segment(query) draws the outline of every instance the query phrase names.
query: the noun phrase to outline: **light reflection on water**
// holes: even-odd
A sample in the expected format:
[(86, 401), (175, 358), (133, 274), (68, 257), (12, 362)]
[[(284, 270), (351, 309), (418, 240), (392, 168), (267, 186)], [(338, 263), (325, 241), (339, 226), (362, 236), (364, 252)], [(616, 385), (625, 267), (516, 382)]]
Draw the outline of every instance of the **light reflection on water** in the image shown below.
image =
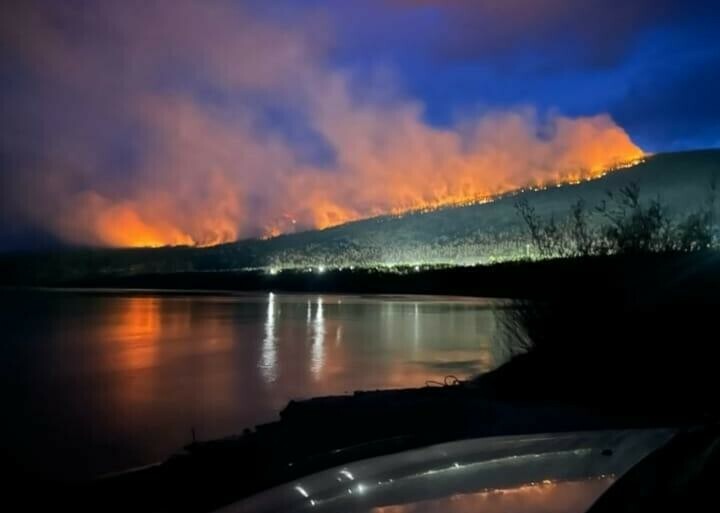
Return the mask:
[(272, 420), (289, 399), (351, 392), (356, 390), (423, 386), (426, 380), (441, 380), (447, 373), (465, 377), (491, 368), (491, 342), (496, 325), (488, 301), (433, 298), (266, 294), (230, 295), (203, 295), (111, 294), (37, 291), (0, 294), (1, 320), (5, 331), (0, 362), (1, 398), (18, 412), (13, 421), (0, 426), (2, 448), (23, 468), (65, 475), (90, 475), (154, 462), (189, 442), (192, 428), (202, 440), (238, 433), (245, 427)]
[(265, 335), (263, 341), (262, 357), (260, 365), (261, 372), (264, 379), (267, 383), (273, 383), (277, 378), (277, 356), (275, 324), (275, 305), (276, 299), (274, 293), (268, 294), (268, 303), (265, 324)]
[(317, 298), (314, 320), (313, 319), (312, 328), (313, 335), (312, 339), (311, 370), (315, 379), (319, 379), (324, 366), (325, 354), (324, 348), (325, 340), (325, 323), (323, 309), (323, 300), (321, 296)]

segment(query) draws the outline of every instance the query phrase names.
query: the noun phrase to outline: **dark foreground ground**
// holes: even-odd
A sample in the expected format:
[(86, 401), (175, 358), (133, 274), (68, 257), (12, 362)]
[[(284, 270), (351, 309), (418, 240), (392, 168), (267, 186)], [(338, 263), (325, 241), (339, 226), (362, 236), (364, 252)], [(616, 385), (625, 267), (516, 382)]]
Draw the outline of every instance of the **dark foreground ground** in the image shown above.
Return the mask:
[(641, 255), (508, 264), (486, 267), (447, 269), (405, 274), (350, 271), (319, 274), (287, 273), (271, 276), (259, 273), (194, 273), (96, 278), (62, 285), (79, 286), (246, 290), (268, 289), (297, 291), (448, 294), (522, 298), (501, 317), (509, 352), (516, 356), (500, 368), (469, 382), (407, 390), (369, 392), (290, 403), (281, 414), (281, 420), (228, 439), (194, 443), (159, 466), (92, 482), (57, 486), (58, 498), (69, 501), (75, 510), (160, 511), (207, 511), (267, 487), (350, 461), (451, 440), (483, 436), (614, 428), (669, 426), (685, 427), (713, 425), (718, 419), (717, 392), (720, 380), (715, 355), (718, 344), (717, 314), (720, 303), (720, 255), (711, 251), (688, 254)]
[(690, 427), (703, 420), (669, 416), (622, 415), (548, 401), (525, 402), (492, 398), (472, 385), (457, 385), (451, 387), (375, 392), (361, 392), (349, 397), (331, 397), (290, 404), (282, 413), (280, 421), (255, 428), (238, 437), (192, 444), (162, 465), (77, 486), (71, 504), (80, 510), (143, 511), (209, 511), (272, 486), (300, 478), (309, 474), (362, 459), (450, 441), (489, 436), (535, 433), (666, 426)]

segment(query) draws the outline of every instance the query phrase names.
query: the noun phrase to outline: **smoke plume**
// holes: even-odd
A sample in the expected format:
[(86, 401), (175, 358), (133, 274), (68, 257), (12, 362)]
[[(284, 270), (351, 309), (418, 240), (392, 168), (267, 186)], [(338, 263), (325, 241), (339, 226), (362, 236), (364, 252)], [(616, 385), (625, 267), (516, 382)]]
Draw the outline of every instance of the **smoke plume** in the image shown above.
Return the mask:
[(402, 85), (382, 70), (371, 76), (333, 66), (328, 56), (332, 30), (322, 15), (309, 14), (302, 24), (271, 21), (229, 2), (149, 1), (130, 0), (125, 2), (9, 3), (2, 16), (2, 60), (17, 79), (5, 97), (6, 124), (17, 128), (0, 139), (5, 162), (0, 180), (11, 221), (49, 231), (68, 243), (105, 246), (207, 245), (310, 228), (321, 228), (369, 216), (469, 201), (527, 185), (590, 177), (613, 165), (640, 157), (642, 152), (607, 114), (572, 118), (524, 107), (461, 117), (443, 128), (427, 122), (422, 104), (402, 92)]

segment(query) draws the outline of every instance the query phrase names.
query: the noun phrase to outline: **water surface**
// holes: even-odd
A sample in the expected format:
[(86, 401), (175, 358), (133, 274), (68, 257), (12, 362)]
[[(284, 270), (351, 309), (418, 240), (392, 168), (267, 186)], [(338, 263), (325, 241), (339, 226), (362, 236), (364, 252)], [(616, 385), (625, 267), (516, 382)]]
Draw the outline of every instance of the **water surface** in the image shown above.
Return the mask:
[(495, 326), (491, 302), (479, 299), (414, 297), (255, 294), (228, 295), (206, 294), (162, 294), (150, 292), (5, 291), (0, 293), (0, 318), (3, 328), (0, 395), (9, 414), (0, 428), (0, 445), (11, 463), (26, 471), (56, 477), (84, 477), (150, 463), (162, 459), (191, 440), (193, 429), (199, 439), (208, 439), (239, 433), (244, 427), (273, 420), (289, 399), (351, 392), (358, 389), (416, 387), (451, 374), (464, 378), (493, 367), (491, 347)]

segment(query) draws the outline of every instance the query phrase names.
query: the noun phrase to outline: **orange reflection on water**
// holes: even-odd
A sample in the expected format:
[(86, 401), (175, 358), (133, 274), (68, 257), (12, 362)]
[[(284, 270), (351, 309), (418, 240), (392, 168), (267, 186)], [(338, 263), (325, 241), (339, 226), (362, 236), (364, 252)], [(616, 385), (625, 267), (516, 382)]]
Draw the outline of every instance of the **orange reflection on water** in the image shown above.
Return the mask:
[(52, 293), (47, 301), (53, 300), (53, 316), (40, 323), (34, 341), (49, 345), (42, 362), (63, 385), (44, 395), (60, 397), (56, 402), (72, 404), (75, 421), (94, 431), (108, 448), (120, 441), (133, 450), (110, 457), (108, 466), (101, 460), (97, 467), (105, 472), (148, 463), (165, 457), (189, 441), (192, 427), (201, 439), (217, 438), (241, 432), (243, 428), (274, 420), (289, 400), (375, 389), (423, 386), (428, 379), (441, 381), (445, 374), (456, 374), (461, 380), (469, 375), (467, 361), (482, 365), (491, 326), (488, 311), (471, 302), (401, 300), (378, 297), (316, 295), (252, 294), (235, 296), (125, 293)]
[(611, 476), (580, 481), (554, 482), (546, 482), (524, 485), (516, 488), (506, 489), (486, 490), (474, 493), (454, 495), (440, 499), (428, 500), (410, 504), (388, 506), (371, 509), (372, 513), (428, 513), (432, 512), (455, 513), (538, 513), (542, 512), (565, 513), (581, 513), (586, 512), (599, 496), (607, 490), (614, 480)]
[(115, 353), (115, 364), (123, 368), (135, 369), (153, 366), (156, 362), (157, 352), (157, 344), (162, 334), (160, 298), (136, 296), (119, 298), (114, 304), (115, 308), (112, 312), (110, 320), (105, 327), (104, 335), (108, 342), (121, 345)]
[(209, 415), (219, 412), (234, 412), (238, 396), (234, 388), (238, 378), (233, 359), (225, 357), (233, 350), (236, 334), (226, 304), (203, 298), (135, 296), (110, 296), (102, 298), (103, 316), (95, 326), (93, 338), (99, 342), (99, 364), (112, 382), (112, 398), (108, 400), (114, 410), (123, 412), (123, 422), (133, 423), (133, 429), (141, 429), (141, 422), (150, 423), (161, 419), (189, 415), (184, 409), (200, 410)]

